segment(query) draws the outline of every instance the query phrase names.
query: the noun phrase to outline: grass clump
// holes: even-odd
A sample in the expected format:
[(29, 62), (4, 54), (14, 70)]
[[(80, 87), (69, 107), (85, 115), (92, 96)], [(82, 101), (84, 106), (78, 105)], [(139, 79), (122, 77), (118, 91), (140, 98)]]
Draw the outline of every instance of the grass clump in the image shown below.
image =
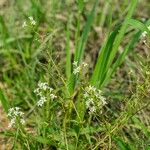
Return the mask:
[[(140, 149), (149, 149), (149, 127), (150, 121), (148, 117), (149, 103), (150, 74), (149, 67), (149, 41), (150, 29), (149, 31), (150, 20), (146, 19), (143, 22), (138, 14), (140, 2), (133, 0), (131, 2), (125, 1), (123, 3), (111, 1), (82, 1), (84, 0), (62, 2), (58, 1), (43, 1), (27, 0), (26, 2), (22, 1), (16, 1), (16, 5), (11, 4), (5, 7), (14, 14), (8, 17), (4, 15), (0, 17), (0, 59), (0, 67), (4, 66), (0, 72), (0, 96), (1, 104), (0, 106), (3, 110), (2, 118), (3, 122), (0, 126), (0, 140), (2, 147), (11, 149), (32, 150), (42, 149), (75, 150), (81, 149), (85, 150), (112, 149), (129, 149), (133, 150)], [(17, 15), (16, 10), (21, 10)], [(47, 9), (49, 5), (51, 9)], [(9, 21), (10, 17), (13, 21)], [(14, 27), (12, 31), (12, 24)]]

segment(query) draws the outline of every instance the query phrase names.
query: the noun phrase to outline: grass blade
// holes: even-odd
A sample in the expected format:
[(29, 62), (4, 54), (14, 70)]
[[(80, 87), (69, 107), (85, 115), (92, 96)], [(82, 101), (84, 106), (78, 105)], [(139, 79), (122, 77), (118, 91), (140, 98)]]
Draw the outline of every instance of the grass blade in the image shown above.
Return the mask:
[(66, 73), (67, 79), (69, 79), (71, 75), (71, 58), (70, 45), (70, 33), (69, 28), (67, 25), (66, 38), (67, 36), (66, 50)]
[(136, 42), (138, 41), (141, 34), (141, 32), (137, 32), (133, 37), (131, 41), (129, 43), (124, 50), (117, 59), (112, 66), (112, 67), (109, 68), (108, 72), (107, 72), (104, 80), (101, 85), (101, 87), (105, 86), (109, 81), (114, 73), (115, 73), (117, 69), (123, 62), (128, 53), (132, 50)]
[[(133, 14), (136, 7), (138, 1), (137, 0), (133, 0), (130, 5), (129, 7), (129, 11), (121, 27), (116, 36), (111, 37), (110, 35), (108, 39), (111, 39), (112, 37), (116, 38), (114, 40), (106, 41), (106, 42), (105, 46), (101, 49), (100, 54), (100, 55), (97, 61), (96, 66), (94, 70), (94, 72), (91, 79), (91, 83), (96, 86), (99, 87), (101, 87), (101, 85), (104, 79), (105, 79), (105, 75), (109, 69), (115, 57), (119, 46), (122, 41), (123, 38), (126, 30), (128, 26), (128, 20), (130, 20)], [(109, 56), (108, 53), (108, 48), (109, 50)], [(109, 47), (108, 44), (111, 44)], [(110, 43), (107, 42), (109, 41)]]
[(0, 100), (5, 111), (7, 113), (9, 108), (9, 104), (8, 100), (1, 89), (0, 90)]
[(142, 31), (142, 32), (146, 31), (150, 37), (150, 30), (148, 29), (146, 25), (139, 21), (134, 19), (130, 19), (129, 21), (128, 19), (128, 24), (132, 25), (133, 27)]
[[(91, 83), (96, 86), (98, 87), (99, 84), (100, 84), (102, 77), (105, 73), (105, 67), (107, 64), (110, 54), (110, 52), (111, 52), (114, 41), (115, 38), (118, 32), (118, 28), (119, 29), (118, 27), (114, 32), (110, 33), (110, 34), (105, 44), (100, 51), (99, 57), (98, 57), (96, 65), (94, 71), (93, 75), (91, 79)], [(98, 81), (99, 79), (99, 82)]]
[[(129, 43), (125, 48), (121, 55), (118, 58), (112, 66), (113, 67), (110, 67), (106, 75), (105, 79), (102, 84), (102, 86), (105, 86), (107, 84), (111, 77), (115, 72), (117, 68), (118, 67), (122, 64), (126, 56), (134, 47), (136, 43), (136, 41), (137, 43), (139, 39), (141, 34), (141, 31), (144, 32), (144, 31), (148, 31), (148, 30), (145, 24), (142, 23), (136, 20), (132, 19), (131, 19), (128, 21), (130, 25), (134, 26), (134, 28), (136, 28), (140, 30), (142, 30), (138, 32), (133, 36), (133, 37), (131, 41)], [(146, 23), (147, 25), (148, 20)]]

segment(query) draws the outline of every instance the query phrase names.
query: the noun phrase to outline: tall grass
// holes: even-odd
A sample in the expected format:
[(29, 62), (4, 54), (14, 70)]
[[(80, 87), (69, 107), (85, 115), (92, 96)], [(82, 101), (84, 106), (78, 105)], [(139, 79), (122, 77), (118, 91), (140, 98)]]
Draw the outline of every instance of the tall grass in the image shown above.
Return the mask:
[[(24, 10), (24, 1), (17, 1), (16, 8), (22, 12), (17, 14), (26, 19), (22, 21), (31, 21), (27, 16), (32, 16), (36, 21), (36, 25), (23, 28), (14, 28), (15, 33), (11, 32), (4, 16), (0, 16), (0, 59), (0, 65), (2, 68), (0, 76), (0, 99), (2, 107), (9, 119), (5, 118), (3, 127), (0, 131), (0, 137), (8, 138), (10, 149), (31, 150), (51, 149), (72, 150), (84, 149), (82, 150), (115, 149), (131, 150), (140, 149), (149, 149), (149, 138), (150, 132), (147, 126), (149, 121), (146, 109), (149, 108), (149, 85), (150, 81), (149, 64), (149, 56), (146, 58), (132, 53), (137, 45), (140, 45), (141, 34), (146, 31), (148, 38), (143, 42), (147, 42), (150, 34), (149, 26), (150, 20), (145, 21), (144, 23), (138, 20), (133, 17), (138, 4), (138, 0), (126, 1), (120, 4), (120, 1), (115, 2), (110, 0), (106, 1), (101, 1), (95, 0), (86, 2), (82, 0), (77, 0), (72, 7), (72, 1), (64, 1), (63, 3), (58, 0), (43, 2), (45, 1), (28, 0), (30, 8), (27, 13)], [(97, 39), (100, 49), (95, 60), (88, 60), (92, 65), (83, 66), (84, 58), (92, 48), (88, 48), (88, 41), (94, 40), (90, 35), (95, 35), (94, 28), (98, 24), (102, 29), (107, 30), (104, 38), (104, 42), (100, 44), (101, 40)], [(109, 10), (113, 4), (115, 8), (121, 5), (119, 12), (114, 22), (113, 9)], [(45, 4), (50, 5), (49, 13), (47, 14), (44, 8), (48, 7)], [(74, 67), (82, 67), (74, 74)], [(72, 14), (67, 14), (71, 10), (76, 11)], [(10, 128), (7, 127), (11, 122), (13, 126)], [(118, 93), (121, 88), (123, 94)], [(102, 4), (104, 9), (99, 9)], [(146, 118), (141, 120), (141, 116)], [(126, 17), (119, 18), (121, 15)], [(125, 38), (127, 42), (123, 42)], [(22, 111), (26, 114), (21, 113)]]

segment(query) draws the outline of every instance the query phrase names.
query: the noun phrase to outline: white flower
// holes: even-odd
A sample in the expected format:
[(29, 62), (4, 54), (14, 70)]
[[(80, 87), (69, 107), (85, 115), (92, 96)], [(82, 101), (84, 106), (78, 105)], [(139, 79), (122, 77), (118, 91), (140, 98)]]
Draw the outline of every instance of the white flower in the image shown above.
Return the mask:
[(16, 121), (16, 118), (12, 118), (8, 126), (8, 128), (12, 128)]
[(73, 70), (73, 74), (75, 74), (75, 75), (79, 73), (81, 69), (81, 67), (79, 66)]
[(36, 21), (34, 19), (32, 22), (31, 20), (31, 25), (36, 25)]
[(22, 125), (23, 124), (26, 123), (25, 122), (24, 120), (24, 123), (23, 122), (24, 119), (23, 118), (24, 113), (22, 111), (21, 112), (19, 107), (12, 107), (14, 108), (10, 108), (8, 111), (8, 117), (12, 118), (11, 119), (8, 127), (10, 128), (16, 123), (16, 119), (19, 119)]
[(95, 92), (96, 90), (96, 88), (95, 87), (90, 85), (91, 86), (86, 87), (85, 91), (86, 90), (88, 92)]
[(50, 94), (50, 97), (53, 101), (53, 99), (57, 98), (57, 96), (53, 94)]
[(86, 107), (89, 108), (90, 108), (90, 106), (94, 105), (94, 99), (93, 98), (89, 98), (86, 102)]
[(84, 94), (85, 99), (86, 98), (90, 96), (89, 95), (86, 91)]
[(78, 61), (74, 61), (73, 64), (73, 74), (75, 74), (75, 75), (79, 73), (81, 69), (80, 65), (79, 67), (78, 65)]
[(45, 97), (41, 97), (39, 101), (37, 103), (38, 106), (42, 107), (45, 102), (47, 101)]
[(19, 116), (22, 117), (23, 113), (24, 112), (21, 112), (19, 107), (13, 107), (12, 109), (11, 107), (8, 111), (8, 116), (10, 117), (14, 117), (15, 115), (15, 117)]
[(34, 90), (34, 93), (39, 93), (40, 91), (40, 89), (38, 88)]
[(52, 92), (53, 90), (53, 88), (49, 87), (49, 91)]
[(87, 66), (88, 65), (84, 62), (80, 65), (78, 65), (78, 61), (74, 61), (73, 64), (73, 74), (75, 74), (75, 75), (79, 73), (80, 72), (82, 68)]
[(93, 86), (89, 85), (91, 86), (86, 87), (85, 89), (85, 93), (83, 94), (85, 102), (86, 109), (88, 109), (90, 114), (91, 114), (102, 108), (103, 106), (107, 104), (106, 99), (102, 94), (102, 91)]
[(22, 25), (23, 29), (24, 28), (28, 25), (27, 24), (25, 20)]
[(83, 67), (86, 67), (88, 64), (84, 62), (82, 63)]
[(53, 93), (53, 88), (49, 87), (47, 82), (38, 82), (38, 88), (34, 90), (34, 92), (39, 98), (38, 103), (37, 101), (37, 106), (38, 106), (42, 107), (47, 100), (45, 96), (45, 95), (49, 94), (51, 99), (53, 100), (54, 99), (58, 97)]
[(30, 21), (31, 25), (36, 25), (36, 21), (34, 20), (32, 16), (28, 17)]
[(145, 31), (144, 31), (141, 36), (144, 37), (148, 36), (147, 35), (147, 32)]
[(78, 61), (74, 61), (73, 64), (76, 68), (78, 65)]
[(31, 22), (33, 19), (33, 18), (34, 17), (30, 16), (28, 17)]
[(25, 124), (25, 120), (23, 119), (20, 120), (20, 121), (23, 126)]
[(102, 101), (103, 105), (106, 105), (107, 104), (106, 99), (106, 97), (105, 99), (102, 95), (99, 99)]
[(89, 114), (92, 114), (96, 112), (96, 108), (93, 106), (89, 108)]
[(48, 87), (48, 83), (44, 82), (39, 82), (38, 85), (39, 90), (46, 90), (50, 87)]

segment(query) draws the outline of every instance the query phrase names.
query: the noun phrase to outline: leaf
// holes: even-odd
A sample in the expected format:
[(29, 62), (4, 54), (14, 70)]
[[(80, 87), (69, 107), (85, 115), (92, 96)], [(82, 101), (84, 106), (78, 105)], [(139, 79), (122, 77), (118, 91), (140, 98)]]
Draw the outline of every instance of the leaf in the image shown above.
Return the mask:
[(106, 72), (105, 78), (101, 85), (101, 87), (107, 86), (105, 85), (108, 83), (112, 76), (116, 71), (118, 67), (122, 64), (125, 59), (126, 55), (132, 50), (136, 43), (138, 41), (141, 34), (141, 32), (137, 32), (132, 38), (121, 54), (119, 55), (117, 59), (112, 65), (113, 66), (109, 68), (107, 74)]
[(36, 136), (38, 137), (32, 137), (38, 142), (44, 144), (53, 144), (51, 140), (41, 136)]
[(146, 31), (150, 37), (150, 31), (145, 24), (137, 20), (133, 19), (129, 19), (128, 22), (128, 24), (132, 25), (133, 27), (142, 31), (142, 32)]
[(133, 150), (133, 148), (131, 149), (131, 148), (122, 138), (118, 136), (114, 136), (113, 139), (117, 144), (118, 145), (118, 149), (122, 150)]
[(7, 114), (8, 112), (9, 107), (10, 108), (8, 99), (7, 99), (2, 90), (1, 88), (0, 91), (0, 100), (4, 109)]
[(70, 33), (69, 28), (67, 25), (66, 38), (67, 36), (66, 50), (66, 73), (67, 79), (69, 79), (71, 75), (71, 58), (70, 45)]
[[(137, 0), (133, 0), (130, 5), (128, 9), (129, 10), (127, 15), (121, 27), (117, 32), (115, 31), (111, 33), (108, 37), (107, 41), (104, 44), (100, 52), (96, 65), (94, 69), (94, 72), (91, 78), (91, 83), (95, 86), (100, 88), (102, 85), (102, 84), (106, 77), (106, 75), (109, 69), (110, 69), (115, 57), (118, 50), (119, 46), (121, 43), (123, 39), (125, 33), (128, 26), (128, 20), (130, 20), (134, 12), (137, 2)], [(118, 31), (118, 35), (117, 33)]]
[(91, 84), (96, 85), (94, 86), (98, 86), (100, 83), (101, 81), (102, 83), (102, 78), (106, 72), (105, 68), (107, 64), (112, 48), (114, 41), (120, 27), (117, 27), (114, 31), (110, 33), (106, 42), (103, 46), (100, 51), (99, 57), (98, 57), (97, 61), (93, 74), (91, 78)]
[(145, 124), (141, 122), (138, 118), (135, 117), (131, 119), (133, 120), (136, 127), (137, 128), (141, 130), (149, 139), (150, 137), (150, 130), (144, 125)]

